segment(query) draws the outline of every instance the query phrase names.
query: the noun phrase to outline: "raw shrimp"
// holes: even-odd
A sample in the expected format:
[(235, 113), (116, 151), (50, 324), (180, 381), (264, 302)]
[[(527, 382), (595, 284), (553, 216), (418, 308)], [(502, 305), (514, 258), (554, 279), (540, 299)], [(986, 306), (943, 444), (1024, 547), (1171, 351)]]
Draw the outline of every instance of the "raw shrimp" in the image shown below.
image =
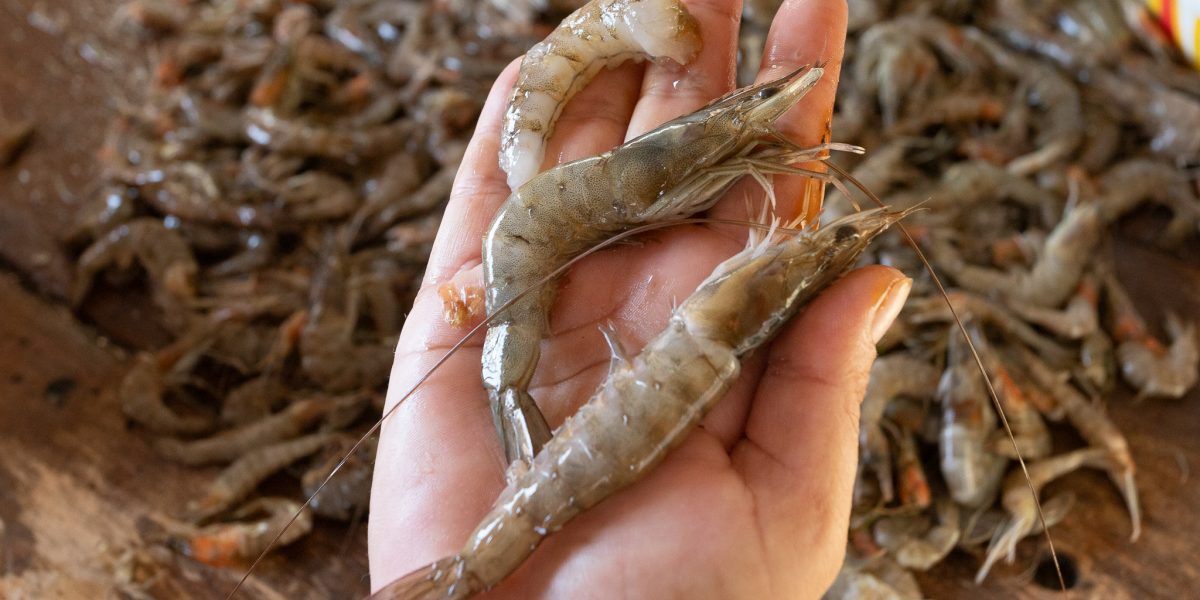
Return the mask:
[(998, 199), (1009, 199), (1031, 209), (1039, 209), (1053, 200), (1053, 195), (1026, 178), (1012, 174), (999, 167), (984, 161), (967, 161), (954, 164), (944, 171), (938, 183), (931, 189), (920, 189), (915, 192), (905, 193), (894, 203), (907, 208), (921, 201), (932, 210), (958, 212), (971, 209), (983, 202), (993, 202)]
[(991, 263), (998, 268), (1007, 268), (1019, 266), (1028, 267), (1036, 257), (1038, 249), (1044, 246), (1046, 238), (1045, 232), (1039, 229), (1031, 227), (1024, 231), (992, 241), (990, 247)]
[(298, 221), (316, 221), (340, 218), (349, 214), (357, 207), (358, 197), (348, 183), (338, 177), (322, 171), (307, 171), (288, 178), (281, 184), (276, 201), (282, 203), (282, 213)]
[(501, 135), (500, 166), (507, 173), (510, 188), (516, 190), (538, 174), (543, 159), (545, 142), (553, 132), (555, 122), (566, 103), (604, 67), (614, 67), (628, 60), (668, 58), (681, 65), (690, 62), (699, 52), (701, 45), (698, 23), (679, 0), (593, 0), (566, 18), (546, 39), (529, 49), (522, 61), (519, 74), (506, 111)]
[(1117, 75), (1106, 70), (1100, 69), (1087, 74), (1089, 83), (1105, 94), (1127, 114), (1132, 116), (1152, 138), (1150, 148), (1156, 152), (1184, 161), (1193, 159), (1200, 154), (1200, 102), (1187, 94), (1164, 86), (1148, 86)]
[(1066, 300), (1076, 288), (1104, 229), (1097, 204), (1087, 203), (1073, 207), (1051, 233), (1037, 261), (1030, 269), (1002, 272), (967, 264), (959, 258), (947, 258), (944, 252), (937, 260), (961, 286), (981, 292), (997, 291), (1009, 300), (1044, 307), (1056, 307)]
[(1028, 480), (1023, 472), (1015, 470), (1006, 478), (1001, 503), (1010, 516), (1008, 520), (996, 533), (988, 549), (985, 561), (976, 576), (976, 583), (981, 583), (997, 560), (1004, 555), (1010, 563), (1015, 559), (1016, 543), (1033, 531), (1038, 522), (1036, 500), (1028, 491), (1031, 485), (1037, 494), (1048, 483), (1083, 466), (1105, 468), (1109, 459), (1107, 451), (1102, 448), (1086, 448), (1061, 455), (1041, 460), (1027, 465)]
[(1075, 294), (1070, 299), (1064, 309), (1058, 310), (1020, 302), (1008, 302), (1009, 308), (1026, 320), (1040, 326), (1064, 339), (1075, 340), (1082, 339), (1097, 330), (1099, 326), (1098, 308), (1099, 300), (1099, 291), (1093, 277), (1085, 274), (1081, 280)]
[(951, 496), (955, 501), (968, 507), (977, 507), (991, 501), (1000, 484), (1008, 459), (995, 454), (989, 442), (996, 428), (996, 415), (985, 391), (983, 379), (967, 347), (967, 342), (962, 336), (950, 335), (946, 370), (938, 386), (937, 394), (943, 410), (943, 421), (939, 445), (942, 472)]
[(466, 598), (494, 586), (525, 561), (545, 536), (558, 530), (577, 515), (640, 478), (688, 436), (696, 424), (725, 393), (741, 371), (739, 358), (767, 341), (802, 306), (853, 264), (868, 242), (905, 213), (876, 210), (856, 214), (811, 233), (773, 244), (770, 233), (761, 243), (753, 238), (746, 249), (723, 263), (674, 312), (665, 330), (647, 344), (638, 357), (627, 358), (612, 334), (608, 338), (615, 354), (609, 376), (587, 403), (568, 419), (528, 467), (518, 462), (509, 466), (510, 482), (459, 553), (411, 573), (377, 592), (376, 598)]
[(278, 216), (271, 206), (237, 202), (237, 198), (230, 198), (227, 191), (222, 189), (212, 174), (202, 165), (190, 162), (177, 162), (161, 169), (156, 168), (134, 174), (133, 183), (140, 186), (142, 199), (159, 212), (180, 219), (202, 223), (219, 223), (245, 227), (272, 228), (279, 222)]
[(1041, 107), (1044, 114), (1036, 141), (1037, 150), (1016, 158), (1008, 163), (1007, 170), (1018, 175), (1027, 175), (1047, 168), (1070, 157), (1083, 141), (1086, 124), (1083, 119), (1082, 102), (1077, 87), (1053, 66), (1016, 53), (995, 42), (992, 38), (973, 28), (966, 28), (966, 36), (986, 53), (999, 68), (1021, 79), (1027, 87), (1027, 93)]
[(236, 564), (243, 560), (255, 558), (267, 550), (268, 546), (273, 548), (289, 544), (302, 538), (312, 530), (312, 511), (294, 500), (279, 498), (259, 498), (242, 506), (230, 516), (237, 521), (261, 515), (258, 519), (248, 522), (214, 524), (185, 533), (174, 534), (168, 537), (167, 543), (183, 554), (205, 564), (222, 567)]
[(168, 407), (163, 401), (165, 390), (165, 372), (173, 365), (178, 356), (158, 356), (148, 353), (139, 353), (132, 368), (123, 378), (117, 392), (121, 400), (122, 411), (131, 419), (154, 431), (170, 433), (200, 433), (211, 429), (214, 424), (213, 420), (202, 415), (180, 415)]
[(386, 202), (379, 202), (377, 211), (368, 217), (363, 226), (363, 235), (376, 236), (397, 221), (429, 212), (446, 201), (449, 196), (458, 168), (457, 163), (441, 168), (416, 189), (408, 193), (386, 198)]
[(154, 353), (142, 352), (136, 356), (134, 365), (122, 379), (117, 392), (120, 399), (123, 412), (131, 419), (156, 432), (193, 434), (205, 432), (213, 427), (215, 420), (203, 415), (180, 415), (165, 405), (163, 397), (167, 386), (189, 372), (211, 345), (215, 329), (222, 323), (224, 317), (218, 316), (195, 324), (179, 339)]
[(1014, 377), (991, 349), (990, 343), (978, 327), (968, 327), (972, 342), (982, 357), (985, 367), (991, 376), (1000, 405), (1009, 424), (1009, 428), (1013, 437), (1009, 439), (1000, 429), (993, 434), (991, 441), (992, 450), (1002, 456), (1015, 459), (1018, 454), (1023, 457), (1033, 459), (1047, 456), (1051, 450), (1051, 436), (1038, 409), (1025, 396)]
[(1167, 313), (1166, 325), (1173, 342), (1167, 348), (1151, 334), (1128, 294), (1108, 267), (1102, 274), (1110, 310), (1109, 329), (1117, 345), (1116, 356), (1123, 378), (1138, 391), (1138, 398), (1160, 397), (1176, 399), (1182, 397), (1195, 385), (1200, 374), (1200, 349), (1194, 323), (1185, 323), (1175, 314)]
[(279, 413), (208, 438), (191, 441), (184, 441), (173, 439), (163, 439), (155, 443), (156, 450), (165, 457), (184, 464), (195, 465), (229, 462), (265, 444), (271, 444), (293, 438), (335, 409), (337, 403), (347, 400), (327, 397), (317, 397), (296, 401)]
[[(1008, 517), (1000, 510), (991, 509), (976, 514), (964, 520), (959, 546), (965, 548), (977, 546), (990, 541), (1006, 523)], [(1053, 527), (1064, 520), (1077, 501), (1074, 492), (1066, 491), (1040, 503), (1046, 527)], [(1037, 518), (1032, 525), (1028, 535), (1035, 535), (1044, 532), (1041, 520)]]
[(367, 128), (347, 129), (309, 124), (297, 120), (283, 118), (270, 109), (246, 109), (246, 135), (253, 143), (280, 152), (313, 156), (351, 163), (377, 156), (402, 148), (411, 138), (421, 133), (421, 126), (414, 121), (401, 119), (387, 124)]
[(960, 93), (937, 97), (924, 106), (919, 114), (913, 114), (896, 122), (888, 133), (890, 135), (918, 135), (931, 126), (979, 123), (996, 123), (1006, 114), (1003, 102), (989, 94), (973, 93)]
[(1140, 506), (1135, 479), (1136, 468), (1127, 441), (1100, 405), (1087, 399), (1070, 384), (1066, 375), (1057, 373), (1032, 352), (1018, 345), (1014, 345), (1005, 350), (1014, 351), (1017, 359), (1037, 383), (1049, 391), (1057, 400), (1070, 422), (1089, 445), (1105, 449), (1110, 458), (1104, 469), (1123, 496), (1130, 515), (1132, 527), (1131, 540), (1136, 540), (1140, 535)]
[(938, 384), (938, 371), (927, 362), (904, 353), (893, 353), (879, 358), (872, 365), (868, 387), (860, 409), (860, 461), (864, 468), (874, 472), (878, 480), (883, 501), (888, 503), (893, 497), (893, 479), (889, 444), (881, 426), (884, 411), (891, 400), (899, 396), (909, 396), (932, 399)]
[[(950, 290), (948, 294), (950, 302), (959, 313), (966, 313), (981, 321), (997, 327), (1009, 337), (1018, 340), (1034, 349), (1045, 360), (1053, 365), (1058, 366), (1070, 364), (1073, 359), (1072, 354), (1048, 338), (1039, 333), (1002, 305), (975, 294), (959, 290)], [(953, 321), (952, 316), (942, 299), (929, 297), (910, 301), (906, 310), (910, 311), (912, 321), (919, 324), (935, 321)]]
[(835, 144), (798, 150), (776, 131), (772, 123), (817, 84), (824, 69), (803, 67), (776, 80), (734, 92), (689, 115), (675, 119), (604, 154), (560, 165), (542, 174), (514, 192), (499, 209), (484, 236), (482, 256), (487, 309), (490, 317), (502, 304), (510, 306), (490, 323), (483, 349), (483, 379), (508, 460), (530, 460), (551, 433), (527, 388), (539, 357), (539, 345), (548, 325), (548, 312), (556, 292), (553, 285), (543, 286), (539, 292), (514, 301), (518, 290), (528, 288), (548, 272), (612, 234), (646, 223), (667, 220), (707, 209), (741, 176), (750, 174), (766, 184), (764, 173), (789, 171), (788, 163), (822, 158)]
[(361, 292), (357, 284), (349, 279), (349, 258), (345, 249), (332, 230), (328, 230), (322, 243), (321, 256), (322, 262), (310, 291), (311, 299), (310, 317), (300, 333), (299, 340), (301, 368), (306, 376), (323, 390), (334, 393), (373, 388), (385, 382), (391, 366), (394, 340), (383, 340), (361, 343), (354, 339), (354, 332), (359, 314)]
[(1200, 350), (1195, 323), (1186, 323), (1174, 313), (1167, 313), (1166, 328), (1172, 339), (1171, 345), (1165, 351), (1159, 345), (1150, 345), (1139, 340), (1129, 340), (1122, 343), (1116, 348), (1116, 354), (1124, 379), (1138, 391), (1137, 398), (1161, 398), (1180, 399), (1195, 387), (1200, 371)]
[(875, 540), (892, 555), (900, 566), (917, 570), (925, 571), (939, 562), (954, 549), (960, 539), (959, 509), (956, 503), (948, 498), (943, 497), (936, 503), (937, 525), (931, 526), (925, 516), (891, 516), (882, 518), (874, 524), (873, 531)]
[(932, 494), (913, 432), (902, 426), (897, 426), (895, 433), (898, 449), (896, 465), (899, 475), (897, 484), (899, 500), (901, 507), (911, 507), (926, 508), (932, 503)]
[(859, 41), (860, 48), (853, 72), (856, 86), (861, 93), (878, 97), (884, 125), (889, 127), (896, 123), (905, 108), (927, 100), (933, 93), (940, 73), (942, 60), (948, 61), (954, 70), (961, 73), (972, 73), (981, 62), (965, 44), (961, 29), (937, 18), (910, 16), (882, 22), (867, 29)]
[(1112, 166), (1100, 179), (1100, 185), (1103, 191), (1099, 199), (1102, 220), (1107, 224), (1111, 224), (1143, 203), (1148, 202), (1165, 205), (1173, 212), (1173, 219), (1166, 229), (1167, 242), (1178, 241), (1185, 235), (1195, 235), (1200, 224), (1200, 203), (1187, 173), (1165, 161), (1140, 158), (1125, 161)]
[(318, 516), (345, 521), (356, 517), (366, 510), (369, 502), (377, 438), (370, 438), (358, 447), (356, 451), (347, 458), (346, 452), (353, 446), (353, 438), (347, 438), (347, 443), (332, 447), (301, 477), (304, 495), (309, 498), (308, 504)]
[(136, 208), (132, 198), (121, 187), (106, 187), (104, 191), (94, 199), (85, 202), (75, 209), (71, 226), (64, 240), (73, 244), (97, 239), (118, 225), (128, 221), (134, 217)]
[(223, 471), (210, 485), (204, 496), (188, 504), (188, 512), (197, 521), (205, 520), (224, 511), (250, 493), (265, 479), (280, 469), (319, 450), (337, 438), (335, 433), (316, 433), (289, 441), (262, 447), (243, 455)]
[(913, 575), (887, 556), (880, 556), (863, 560), (847, 558), (829, 590), (822, 596), (823, 600), (920, 600), (924, 598), (918, 583)]
[(195, 296), (195, 280), (198, 268), (191, 249), (178, 232), (166, 228), (160, 220), (149, 218), (139, 218), (116, 227), (86, 249), (80, 257), (71, 293), (71, 302), (78, 307), (85, 298), (96, 274), (111, 266), (127, 270), (135, 260), (143, 267), (151, 283), (155, 303), (169, 316), (178, 316), (182, 304)]
[(1112, 341), (1103, 330), (1099, 329), (1086, 336), (1081, 340), (1079, 358), (1080, 365), (1079, 376), (1098, 392), (1105, 392), (1111, 390), (1115, 382), (1117, 371), (1115, 353)]

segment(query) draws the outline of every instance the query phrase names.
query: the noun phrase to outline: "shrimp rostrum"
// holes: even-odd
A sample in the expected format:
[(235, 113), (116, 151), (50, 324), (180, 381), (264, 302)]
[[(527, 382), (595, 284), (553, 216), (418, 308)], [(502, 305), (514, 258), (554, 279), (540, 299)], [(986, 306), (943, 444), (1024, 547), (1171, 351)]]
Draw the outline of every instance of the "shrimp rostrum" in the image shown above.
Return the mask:
[(671, 121), (606, 153), (560, 165), (538, 176), (516, 190), (500, 208), (485, 235), (482, 258), (487, 312), (492, 319), (483, 348), (483, 378), (508, 460), (530, 460), (549, 436), (549, 429), (527, 389), (539, 356), (539, 345), (548, 328), (548, 312), (556, 296), (553, 285), (518, 300), (518, 291), (532, 286), (544, 276), (607, 237), (642, 224), (660, 222), (706, 210), (743, 175), (750, 175), (770, 190), (766, 175), (797, 172), (823, 178), (827, 176), (790, 165), (824, 158), (831, 149), (859, 150), (835, 143), (800, 149), (776, 130), (773, 123), (811, 90), (824, 74), (821, 67), (802, 67), (780, 78), (729, 94), (693, 113)]
[(803, 305), (852, 266), (871, 240), (906, 213), (878, 209), (850, 215), (818, 230), (778, 242), (771, 233), (724, 262), (673, 312), (666, 327), (634, 359), (626, 358), (616, 342), (610, 374), (586, 404), (557, 430), (528, 468), (517, 462), (509, 466), (509, 482), (459, 553), (417, 570), (383, 588), (373, 597), (402, 599), (467, 598), (492, 587), (509, 575), (532, 554), (542, 539), (566, 525), (572, 518), (638, 480), (684, 440), (739, 376), (740, 358), (769, 340)]

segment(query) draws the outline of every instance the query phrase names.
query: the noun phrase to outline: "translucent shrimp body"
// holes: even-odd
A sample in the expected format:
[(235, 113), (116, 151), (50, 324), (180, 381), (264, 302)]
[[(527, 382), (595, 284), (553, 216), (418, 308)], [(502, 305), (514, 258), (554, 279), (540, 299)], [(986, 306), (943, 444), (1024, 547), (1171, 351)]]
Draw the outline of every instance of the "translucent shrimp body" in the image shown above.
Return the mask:
[(484, 345), (482, 374), (508, 460), (530, 460), (550, 432), (527, 389), (539, 356), (539, 344), (548, 327), (548, 312), (556, 293), (553, 285), (543, 287), (541, 292), (517, 299), (518, 291), (535, 286), (543, 276), (607, 237), (641, 224), (672, 219), (707, 209), (742, 175), (767, 172), (793, 162), (821, 158), (833, 144), (798, 150), (775, 132), (772, 123), (817, 84), (823, 72), (821, 68), (802, 68), (785, 76), (723, 97), (694, 113), (675, 119), (606, 153), (554, 167), (515, 191), (500, 208), (484, 237), (482, 257), (488, 316), (507, 304), (508, 308), (491, 322)]
[(668, 58), (680, 64), (691, 62), (701, 48), (698, 24), (679, 0), (593, 0), (571, 14), (545, 39), (531, 48), (523, 58), (517, 82), (510, 97), (501, 137), (500, 166), (507, 173), (510, 188), (515, 190), (538, 174), (544, 155), (544, 144), (553, 132), (555, 122), (567, 102), (605, 67), (615, 67), (628, 60)]
[(951, 496), (955, 501), (968, 507), (978, 507), (990, 501), (999, 487), (1008, 460), (992, 453), (988, 441), (996, 426), (996, 415), (988, 400), (982, 375), (972, 362), (964, 339), (958, 336), (951, 336), (946, 370), (938, 388), (938, 397), (943, 409), (943, 424), (940, 434), (941, 469)]
[(740, 372), (739, 357), (769, 340), (796, 311), (853, 264), (868, 242), (905, 213), (877, 210), (853, 215), (809, 235), (801, 235), (780, 243), (755, 243), (717, 267), (707, 280), (673, 312), (665, 330), (647, 344), (640, 354), (629, 360), (614, 341), (614, 362), (608, 377), (588, 402), (559, 428), (528, 469), (518, 464), (510, 466), (510, 482), (458, 554), (418, 570), (382, 589), (375, 597), (398, 599), (467, 598), (498, 583), (529, 557), (544, 537), (560, 529), (577, 515), (640, 478), (686, 438), (713, 405), (722, 398)]

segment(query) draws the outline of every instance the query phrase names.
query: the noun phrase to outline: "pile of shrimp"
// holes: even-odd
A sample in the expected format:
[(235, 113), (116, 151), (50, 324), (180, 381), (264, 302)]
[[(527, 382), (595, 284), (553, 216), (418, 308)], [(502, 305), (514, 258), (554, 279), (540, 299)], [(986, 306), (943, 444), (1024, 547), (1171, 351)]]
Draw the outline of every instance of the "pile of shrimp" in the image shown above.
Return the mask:
[[(980, 582), (1000, 560), (1013, 561), (1019, 539), (1040, 534), (1043, 526), (1030, 492), (1081, 468), (1099, 469), (1111, 479), (1131, 516), (1130, 538), (1138, 538), (1141, 520), (1134, 454), (1103, 406), (1110, 399), (1184, 399), (1196, 386), (1200, 355), (1194, 315), (1167, 315), (1162, 324), (1146, 321), (1113, 271), (1112, 226), (1135, 210), (1164, 224), (1157, 242), (1167, 253), (1197, 239), (1200, 223), (1197, 171), (1200, 160), (1200, 74), (1190, 69), (1145, 17), (1141, 2), (1077, 0), (996, 2), (851, 0), (849, 34), (832, 131), (836, 140), (866, 147), (865, 157), (838, 160), (867, 187), (896, 209), (922, 206), (906, 222), (937, 272), (946, 279), (950, 299), (975, 343), (1030, 473), (1027, 482), (972, 356), (935, 285), (922, 273), (917, 255), (895, 231), (884, 234), (869, 255), (917, 277), (909, 303), (882, 343), (862, 409), (860, 459), (846, 565), (826, 598), (922, 598), (913, 572), (928, 570), (957, 549), (978, 557)], [(740, 73), (752, 74), (778, 0), (745, 0)], [(1070, 516), (1071, 495), (1041, 497), (1046, 526)], [(833, 194), (826, 202), (827, 219), (864, 200)], [(1067, 447), (1050, 431), (1065, 425), (1077, 431), (1085, 446)]]
[[(118, 114), (99, 156), (105, 170), (104, 190), (81, 209), (68, 243), (78, 251), (72, 302), (81, 307), (99, 287), (144, 291), (172, 340), (165, 348), (137, 353), (117, 389), (122, 408), (164, 458), (189, 465), (227, 465), (181, 516), (170, 544), (209, 564), (226, 564), (255, 557), (352, 444), (380, 405), (398, 334), (420, 281), (449, 191), (485, 94), (503, 67), (548, 31), (515, 3), (411, 0), (324, 2), (134, 0), (118, 9), (114, 25), (140, 37), (153, 61), (130, 100), (120, 101)], [(310, 508), (319, 517), (342, 520), (361, 517), (368, 501), (374, 446), (367, 443), (319, 494)], [(288, 499), (254, 497), (261, 482), (285, 469), (300, 480)], [(294, 541), (312, 526), (307, 510), (281, 541)]]

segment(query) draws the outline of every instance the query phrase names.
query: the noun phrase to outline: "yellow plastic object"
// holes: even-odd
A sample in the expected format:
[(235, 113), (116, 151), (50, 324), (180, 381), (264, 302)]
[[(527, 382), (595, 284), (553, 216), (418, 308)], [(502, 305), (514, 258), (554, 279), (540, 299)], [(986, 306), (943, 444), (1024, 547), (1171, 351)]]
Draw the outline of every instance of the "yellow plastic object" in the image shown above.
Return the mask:
[(1200, 68), (1200, 55), (1197, 51), (1200, 46), (1200, 0), (1146, 0), (1146, 4), (1156, 19), (1158, 24), (1177, 45), (1193, 64)]

